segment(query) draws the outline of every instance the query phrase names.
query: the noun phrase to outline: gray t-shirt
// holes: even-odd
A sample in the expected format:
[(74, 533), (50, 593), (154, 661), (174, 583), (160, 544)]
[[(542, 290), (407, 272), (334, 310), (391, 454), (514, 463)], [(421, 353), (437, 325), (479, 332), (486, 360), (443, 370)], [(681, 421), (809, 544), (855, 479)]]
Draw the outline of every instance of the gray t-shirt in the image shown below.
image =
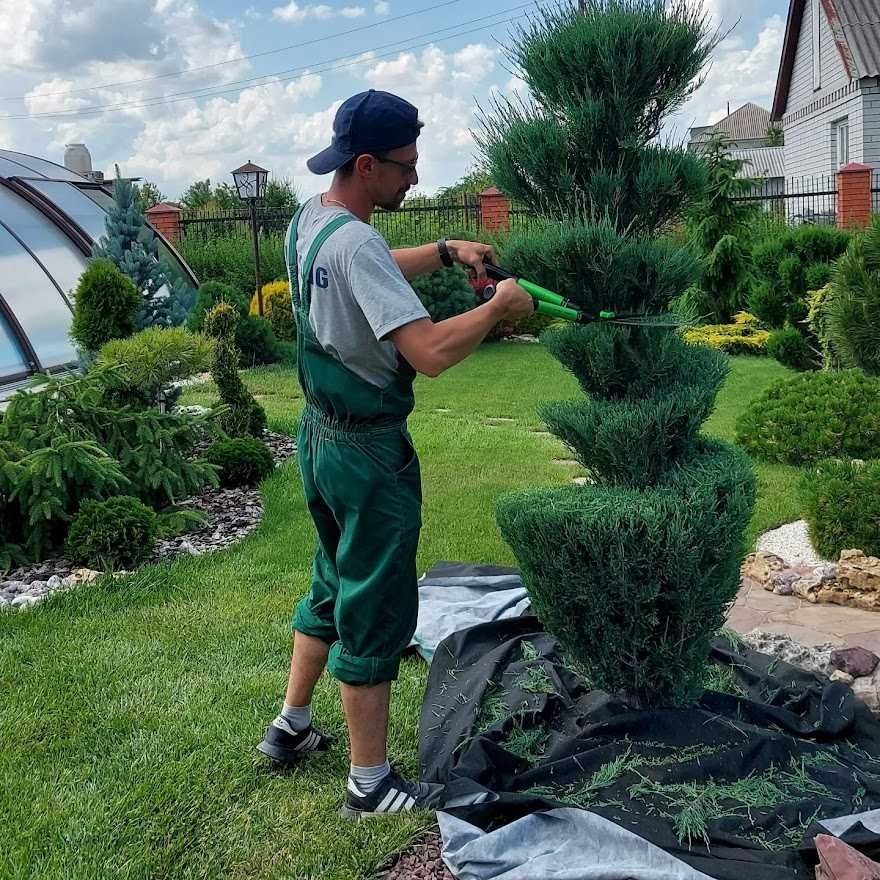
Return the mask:
[[(391, 332), (429, 314), (401, 272), (382, 236), (370, 225), (354, 219), (337, 230), (322, 245), (314, 263), (311, 288), (310, 325), (322, 347), (360, 377), (377, 386), (384, 387), (392, 381), (398, 369), (398, 353), (393, 343), (386, 338)], [(300, 217), (297, 241), (297, 278), (301, 280), (303, 263), (313, 240), (321, 229), (335, 217), (349, 213), (341, 207), (323, 207), (318, 195), (307, 202)], [(290, 252), (285, 242), (285, 255)]]

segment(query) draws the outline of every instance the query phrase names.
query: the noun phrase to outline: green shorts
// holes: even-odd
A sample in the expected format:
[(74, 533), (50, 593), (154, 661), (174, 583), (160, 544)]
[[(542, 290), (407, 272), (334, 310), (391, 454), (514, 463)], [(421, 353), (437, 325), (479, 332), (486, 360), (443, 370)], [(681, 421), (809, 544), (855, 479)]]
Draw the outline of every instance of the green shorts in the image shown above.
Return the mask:
[(317, 531), (318, 543), (313, 563), (311, 591), (296, 606), (292, 624), (295, 631), (319, 638), (330, 645), (327, 669), (340, 682), (356, 685), (373, 685), (397, 678), (401, 656), (411, 641), (417, 623), (418, 597), (416, 558), (421, 522), (421, 478), (418, 458), (405, 426), (360, 431), (342, 430), (318, 416), (305, 415), (298, 431), (298, 458), (307, 504)]

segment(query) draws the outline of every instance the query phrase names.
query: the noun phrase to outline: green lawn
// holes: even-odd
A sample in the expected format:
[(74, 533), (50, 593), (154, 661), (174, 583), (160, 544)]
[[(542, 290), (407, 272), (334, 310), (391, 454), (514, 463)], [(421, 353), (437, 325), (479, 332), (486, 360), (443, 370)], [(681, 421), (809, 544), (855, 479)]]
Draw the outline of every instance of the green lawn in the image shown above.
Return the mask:
[[(347, 764), (343, 721), (333, 682), (323, 679), (314, 704), (323, 726), (344, 739), (332, 752), (287, 775), (269, 770), (252, 748), (282, 701), (289, 657), (288, 621), (293, 604), (306, 590), (313, 538), (293, 462), (264, 483), (266, 518), (256, 533), (228, 552), (145, 569), (126, 580), (60, 595), (31, 613), (0, 615), (0, 824), (5, 836), (0, 853), (0, 878), (101, 878), (347, 880), (364, 877), (419, 830), (425, 820), (411, 817), (351, 825), (337, 816)], [(440, 559), (513, 563), (495, 525), (493, 511), (498, 494), (514, 487), (565, 482), (579, 470), (552, 462), (566, 453), (557, 440), (540, 436), (535, 410), (539, 400), (577, 394), (575, 382), (538, 346), (493, 345), (438, 380), (419, 380), (417, 409), (409, 423), (422, 459), (425, 502), (420, 569)], [(390, 748), (392, 759), (410, 774), (416, 770), (416, 724), (426, 667), (409, 659), (394, 690)], [(786, 371), (767, 360), (738, 359), (708, 430), (729, 439), (735, 419), (749, 398)], [(246, 377), (276, 429), (292, 430), (302, 403), (292, 372), (260, 368)], [(797, 517), (791, 468), (760, 467), (761, 495), (751, 533)], [(187, 403), (211, 401), (210, 387), (189, 391)]]

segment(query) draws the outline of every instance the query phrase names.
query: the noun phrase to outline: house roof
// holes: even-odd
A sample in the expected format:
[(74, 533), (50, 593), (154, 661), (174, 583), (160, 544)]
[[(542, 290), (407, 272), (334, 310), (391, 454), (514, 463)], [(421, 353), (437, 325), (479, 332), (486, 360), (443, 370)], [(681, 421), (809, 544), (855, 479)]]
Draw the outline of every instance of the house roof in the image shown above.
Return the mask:
[(759, 147), (761, 148), (731, 150), (728, 156), (746, 163), (738, 176), (762, 179), (785, 178), (784, 147)]
[[(823, 9), (845, 69), (851, 80), (880, 76), (880, 0), (820, 0), (820, 5)], [(780, 120), (785, 113), (796, 52), (798, 46), (806, 0), (791, 0), (789, 10), (771, 117), (775, 121)]]
[(707, 141), (713, 136), (720, 134), (733, 141), (765, 138), (770, 121), (770, 113), (764, 108), (750, 102), (744, 105), (714, 125), (707, 127), (693, 135), (691, 143), (699, 143)]

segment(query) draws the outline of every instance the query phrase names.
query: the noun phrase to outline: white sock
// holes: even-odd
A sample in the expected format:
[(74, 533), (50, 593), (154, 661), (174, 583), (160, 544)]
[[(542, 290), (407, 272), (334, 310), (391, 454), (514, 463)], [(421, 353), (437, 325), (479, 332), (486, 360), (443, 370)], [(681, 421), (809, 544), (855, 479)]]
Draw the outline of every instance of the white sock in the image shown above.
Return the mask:
[(376, 789), (390, 772), (390, 766), (387, 760), (379, 765), (367, 767), (360, 767), (350, 764), (350, 780), (355, 783), (356, 788), (364, 795), (368, 794)]
[[(307, 728), (311, 723), (311, 706), (299, 707), (291, 706), (284, 702), (280, 716), (275, 720), (283, 719), (292, 730), (294, 732), (298, 732)], [(276, 724), (276, 726), (284, 726)]]

